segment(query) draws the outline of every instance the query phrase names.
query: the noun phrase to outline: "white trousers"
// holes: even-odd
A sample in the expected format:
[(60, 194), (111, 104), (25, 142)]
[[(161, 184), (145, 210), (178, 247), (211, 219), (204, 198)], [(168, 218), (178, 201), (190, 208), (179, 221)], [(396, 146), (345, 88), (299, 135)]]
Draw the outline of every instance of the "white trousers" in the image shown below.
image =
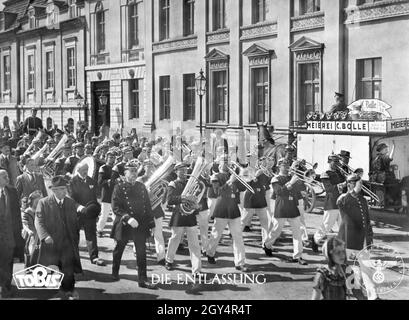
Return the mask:
[(104, 229), (107, 222), (107, 220), (109, 216), (112, 212), (111, 204), (110, 203), (102, 202), (101, 205), (101, 214), (98, 220), (97, 225), (97, 232), (103, 232)]
[(210, 210), (203, 210), (205, 211), (201, 211), (197, 217), (200, 233), (200, 239), (201, 247), (202, 251), (206, 251), (208, 244), (209, 235), (208, 237), (209, 218)]
[(165, 246), (163, 234), (163, 217), (161, 217), (157, 219), (155, 217), (154, 221), (155, 223), (155, 227), (153, 231), (155, 245), (155, 249), (157, 254), (157, 260), (158, 262), (164, 259), (165, 259)]
[(171, 227), (172, 233), (168, 243), (168, 248), (166, 256), (166, 261), (170, 263), (174, 262), (175, 255), (183, 235), (186, 233), (188, 241), (188, 245), (189, 249), (191, 262), (192, 266), (192, 274), (200, 273), (201, 269), (201, 255), (199, 242), (198, 237), (198, 231), (196, 226), (192, 227)]
[(302, 239), (303, 241), (307, 241), (308, 239), (308, 235), (306, 223), (305, 217), (304, 204), (303, 199), (301, 199), (300, 198), (298, 207), (300, 214), (300, 218), (302, 235)]
[(267, 237), (268, 232), (269, 228), (269, 219), (267, 211), (267, 208), (246, 208), (248, 209), (244, 209), (243, 216), (242, 214), (241, 221), (242, 227), (246, 226), (251, 225), (251, 223), (253, 215), (257, 215), (259, 218), (261, 229), (262, 243), (264, 243)]
[(339, 209), (332, 209), (334, 210), (330, 210), (324, 211), (324, 214), (321, 226), (320, 227), (316, 232), (314, 235), (314, 240), (316, 244), (320, 244), (320, 243), (327, 235), (331, 230), (334, 227), (335, 223), (338, 223), (338, 228), (341, 224), (341, 217)]
[(286, 221), (288, 221), (290, 225), (292, 230), (293, 240), (293, 258), (296, 259), (301, 258), (303, 250), (302, 235), (301, 229), (301, 225), (300, 216), (295, 218), (277, 218), (275, 223), (274, 221), (272, 231), (268, 235), (265, 245), (267, 248), (271, 249), (275, 242), (281, 234)]
[(209, 241), (208, 247), (206, 251), (208, 256), (214, 257), (218, 245), (224, 229), (228, 226), (233, 240), (233, 244), (234, 262), (236, 267), (245, 265), (246, 262), (245, 257), (245, 250), (241, 227), (241, 223), (240, 218), (233, 219), (215, 218), (213, 227)]

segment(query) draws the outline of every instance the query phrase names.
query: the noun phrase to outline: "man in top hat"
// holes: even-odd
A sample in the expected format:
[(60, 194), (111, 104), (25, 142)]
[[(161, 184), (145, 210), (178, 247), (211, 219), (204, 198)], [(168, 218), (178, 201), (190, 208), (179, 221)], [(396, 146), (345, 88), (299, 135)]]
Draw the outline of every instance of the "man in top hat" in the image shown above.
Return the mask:
[(67, 174), (72, 174), (75, 167), (79, 161), (83, 158), (84, 154), (84, 145), (82, 142), (78, 142), (73, 145), (74, 151), (74, 155), (72, 155), (66, 159), (66, 161), (64, 165), (64, 173)]
[(36, 135), (38, 130), (43, 128), (42, 120), (41, 119), (37, 117), (37, 109), (32, 107), (31, 112), (31, 116), (27, 118), (24, 122), (23, 127), (23, 132), (28, 134), (32, 137)]
[(115, 184), (115, 182), (112, 178), (112, 171), (115, 161), (116, 154), (112, 151), (108, 151), (106, 155), (106, 164), (102, 165), (99, 169), (98, 174), (98, 185), (101, 191), (101, 214), (97, 224), (97, 228), (98, 236), (102, 238), (103, 233), (108, 217), (112, 211), (111, 204), (112, 195)]
[(78, 172), (72, 179), (69, 185), (69, 190), (71, 198), (79, 204), (86, 207), (86, 212), (80, 216), (79, 222), (84, 231), (91, 263), (100, 266), (105, 266), (105, 262), (98, 257), (97, 235), (96, 226), (98, 217), (100, 213), (100, 206), (97, 200), (97, 185), (93, 178), (88, 176), (88, 172), (89, 168), (87, 163), (80, 162), (78, 166)]
[(288, 161), (285, 159), (280, 159), (278, 163), (279, 171), (279, 175), (272, 178), (271, 183), (275, 199), (274, 220), (272, 229), (269, 233), (263, 247), (267, 256), (272, 256), (272, 246), (281, 234), (286, 221), (288, 221), (292, 229), (293, 241), (293, 257), (288, 261), (292, 262), (296, 262), (302, 265), (307, 265), (306, 261), (302, 259), (303, 248), (300, 213), (298, 207), (299, 197), (300, 199), (299, 191), (296, 187), (296, 185), (299, 181), (298, 175), (289, 176), (289, 170), (290, 166)]
[(240, 193), (247, 189), (237, 180), (235, 176), (230, 174), (227, 165), (228, 159), (224, 158), (220, 160), (219, 173), (215, 174), (212, 179), (212, 186), (217, 196), (213, 214), (214, 219), (214, 223), (206, 252), (209, 264), (215, 264), (216, 262), (214, 257), (221, 237), (224, 229), (228, 224), (233, 241), (234, 264), (236, 269), (246, 273), (250, 270), (246, 267), (245, 250), (241, 225), (241, 215), (239, 207)]
[(11, 286), (13, 270), (13, 259), (16, 246), (19, 243), (24, 243), (24, 242), (21, 236), (22, 225), (19, 201), (16, 189), (9, 184), (9, 179), (7, 171), (3, 169), (0, 169), (0, 300), (11, 296)]
[(52, 179), (50, 188), (53, 193), (49, 196), (40, 200), (37, 207), (35, 215), (35, 227), (41, 243), (41, 247), (39, 259), (39, 263), (45, 266), (53, 265), (58, 266), (60, 271), (64, 274), (60, 290), (63, 299), (75, 300), (79, 298), (78, 293), (74, 290), (75, 284), (74, 273), (82, 273), (82, 269), (81, 264), (78, 245), (79, 241), (79, 227), (77, 213), (83, 213), (85, 208), (81, 206), (68, 196), (67, 183), (64, 176), (57, 176)]
[(150, 236), (150, 231), (154, 226), (154, 220), (149, 195), (147, 190), (144, 184), (137, 181), (141, 163), (135, 159), (128, 162), (125, 166), (125, 176), (124, 180), (119, 180), (115, 186), (112, 197), (112, 208), (115, 215), (115, 219), (112, 227), (111, 238), (116, 239), (116, 245), (113, 254), (112, 277), (115, 281), (119, 280), (119, 271), (123, 252), (128, 242), (132, 240), (136, 250), (136, 255), (138, 270), (138, 281), (139, 287), (151, 289), (156, 289), (148, 280), (147, 273), (146, 250), (146, 239)]
[(124, 177), (125, 173), (125, 166), (129, 161), (133, 159), (133, 151), (132, 147), (129, 147), (129, 146), (122, 149), (123, 158), (121, 162), (117, 163), (113, 168), (112, 178), (114, 181), (121, 177)]
[(324, 186), (326, 192), (326, 196), (324, 206), (324, 214), (321, 226), (316, 232), (311, 240), (312, 247), (313, 251), (318, 251), (317, 247), (332, 229), (337, 221), (340, 226), (341, 220), (339, 209), (336, 202), (346, 184), (344, 175), (339, 170), (340, 163), (339, 162), (339, 156), (335, 155), (330, 155), (328, 158), (328, 163), (329, 167), (327, 171), (321, 175), (321, 180)]
[(335, 92), (335, 104), (331, 106), (330, 113), (342, 112), (349, 111), (345, 102), (345, 97), (343, 93)]
[[(184, 163), (178, 163), (175, 168), (177, 179), (169, 183), (167, 195), (167, 201), (169, 206), (173, 206), (172, 215), (169, 224), (172, 231), (171, 237), (169, 238), (168, 249), (166, 257), (166, 270), (173, 270), (174, 258), (181, 240), (185, 233), (187, 234), (188, 244), (189, 249), (193, 275), (199, 274), (201, 271), (201, 256), (197, 225), (197, 217), (199, 206), (193, 201), (195, 200), (181, 195), (188, 181), (187, 175), (188, 165)], [(186, 215), (182, 214), (181, 206), (182, 204), (189, 205), (194, 209), (196, 209), (192, 214)]]

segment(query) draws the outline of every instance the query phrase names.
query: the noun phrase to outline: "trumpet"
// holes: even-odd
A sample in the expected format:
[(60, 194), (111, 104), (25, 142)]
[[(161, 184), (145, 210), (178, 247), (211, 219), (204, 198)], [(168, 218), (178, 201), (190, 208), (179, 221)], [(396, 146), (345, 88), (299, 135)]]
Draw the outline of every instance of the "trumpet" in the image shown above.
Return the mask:
[[(381, 202), (378, 196), (367, 187), (363, 184), (362, 185), (362, 189), (371, 199), (377, 203), (381, 203)], [(337, 165), (337, 169), (339, 170), (341, 174), (345, 176), (346, 179), (349, 174), (349, 173), (344, 170), (341, 165)], [(345, 166), (352, 172), (356, 171), (353, 169), (348, 165)]]
[[(255, 192), (253, 188), (239, 175), (238, 175), (233, 167), (227, 166), (228, 171), (229, 169), (230, 174), (234, 176), (241, 184), (245, 186), (245, 188), (253, 194), (255, 194)], [(237, 163), (232, 161), (231, 165), (235, 167), (241, 168), (240, 167)]]

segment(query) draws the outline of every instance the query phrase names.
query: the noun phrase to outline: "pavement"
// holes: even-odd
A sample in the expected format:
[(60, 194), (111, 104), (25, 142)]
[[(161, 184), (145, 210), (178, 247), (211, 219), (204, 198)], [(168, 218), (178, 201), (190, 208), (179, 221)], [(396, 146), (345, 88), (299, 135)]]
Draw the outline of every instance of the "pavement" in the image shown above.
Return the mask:
[[(126, 246), (120, 271), (120, 281), (114, 282), (110, 279), (114, 241), (109, 235), (112, 222), (108, 223), (103, 238), (98, 238), (100, 257), (108, 264), (104, 268), (90, 264), (83, 231), (81, 231), (80, 252), (84, 274), (77, 277), (76, 287), (81, 300), (220, 300), (309, 300), (312, 294), (312, 283), (317, 267), (326, 264), (322, 253), (315, 253), (309, 248), (305, 248), (303, 257), (308, 263), (307, 267), (285, 261), (292, 256), (292, 245), (291, 232), (288, 225), (284, 228), (282, 236), (275, 247), (277, 251), (273, 257), (266, 257), (261, 247), (261, 236), (258, 218), (254, 217), (252, 231), (244, 234), (247, 263), (251, 271), (248, 275), (252, 278), (246, 282), (224, 284), (214, 280), (217, 274), (219, 280), (223, 275), (234, 274), (237, 280), (242, 274), (234, 268), (232, 242), (226, 228), (216, 254), (217, 265), (209, 265), (206, 258), (202, 258), (202, 271), (208, 275), (207, 282), (193, 289), (191, 283), (182, 283), (180, 279), (191, 273), (189, 254), (187, 248), (179, 252), (175, 258), (176, 268), (172, 271), (167, 271), (164, 266), (159, 266), (156, 261), (153, 239), (148, 243), (148, 275), (150, 279), (153, 274), (157, 277), (168, 277), (169, 283), (158, 284), (158, 290), (141, 289), (137, 284), (136, 262), (131, 245)], [(373, 224), (375, 244), (381, 244), (393, 247), (402, 257), (406, 265), (409, 266), (409, 215), (380, 211), (371, 211), (370, 216)], [(407, 268), (398, 270), (401, 282), (397, 288), (385, 294), (380, 295), (380, 299), (393, 300), (409, 300), (409, 273)], [(56, 290), (17, 290), (13, 299), (55, 299)], [(322, 211), (318, 210), (306, 216), (309, 235), (314, 233), (322, 221)], [(168, 223), (171, 214), (167, 211), (164, 223), (164, 234), (166, 244), (170, 234)], [(24, 269), (23, 264), (19, 263), (14, 265), (14, 272)], [(255, 278), (262, 284), (254, 283)]]

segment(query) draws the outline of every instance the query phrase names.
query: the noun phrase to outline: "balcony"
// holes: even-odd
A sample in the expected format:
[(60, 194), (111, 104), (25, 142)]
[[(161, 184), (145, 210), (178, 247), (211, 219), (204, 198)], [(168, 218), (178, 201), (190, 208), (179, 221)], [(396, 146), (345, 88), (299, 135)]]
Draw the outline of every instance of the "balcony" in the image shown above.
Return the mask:
[(109, 53), (101, 53), (97, 54), (91, 55), (91, 65), (98, 65), (105, 64), (109, 64)]
[(228, 29), (222, 29), (215, 31), (206, 33), (206, 40), (207, 44), (214, 44), (229, 43), (230, 41), (230, 30)]
[(315, 12), (311, 13), (308, 13), (301, 16), (293, 17), (291, 19), (291, 32), (296, 32), (315, 29), (324, 28), (325, 26), (325, 16), (324, 12)]
[(244, 26), (240, 28), (241, 32), (240, 40), (250, 40), (256, 38), (264, 37), (268, 37), (277, 35), (277, 22), (261, 22), (263, 23), (259, 23), (247, 26)]
[(345, 16), (346, 14), (345, 24), (352, 24), (390, 18), (409, 15), (409, 1), (405, 0), (385, 0), (372, 3), (365, 4), (358, 6), (353, 6), (345, 8)]

